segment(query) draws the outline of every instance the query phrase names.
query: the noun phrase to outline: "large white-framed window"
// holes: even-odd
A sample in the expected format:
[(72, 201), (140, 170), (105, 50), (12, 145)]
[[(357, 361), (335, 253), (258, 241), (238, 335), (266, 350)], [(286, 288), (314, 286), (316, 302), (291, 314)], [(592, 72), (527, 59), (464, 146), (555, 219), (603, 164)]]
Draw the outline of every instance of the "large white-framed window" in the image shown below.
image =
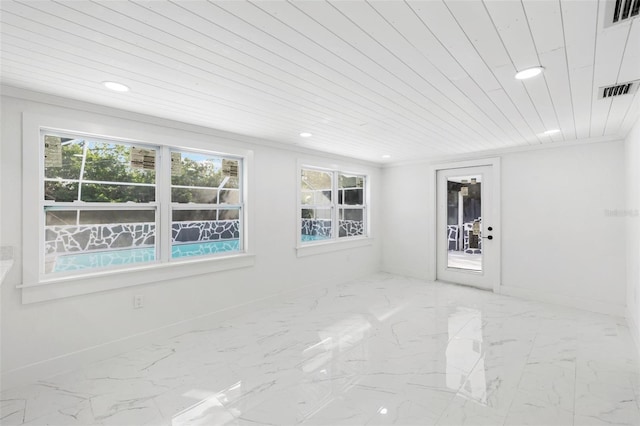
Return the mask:
[(181, 150), (172, 148), (170, 151), (172, 167), (171, 172), (171, 259), (175, 260), (197, 256), (223, 254), (243, 251), (243, 208), (242, 159), (234, 157), (202, 152)]
[[(41, 129), (41, 145), (43, 194), (41, 200), (44, 228), (44, 254), (40, 266), (41, 276), (70, 276), (93, 270), (118, 269), (153, 262), (168, 262), (242, 252), (242, 159), (223, 154), (94, 137), (87, 135)], [(163, 158), (171, 158), (170, 167), (163, 167)]]
[(235, 149), (228, 153), (221, 150), (219, 144), (208, 148), (197, 133), (194, 143), (185, 142), (185, 137), (149, 137), (149, 133), (103, 125), (109, 133), (93, 133), (94, 126), (62, 118), (60, 127), (50, 125), (55, 119), (25, 114), (23, 121), (24, 246), (23, 257), (23, 303), (33, 302), (252, 265), (254, 257), (248, 252), (247, 169), (252, 157), (251, 151)]
[(365, 239), (369, 237), (368, 201), (368, 191), (369, 179), (367, 173), (345, 171), (338, 169), (332, 169), (303, 164), (298, 169), (299, 181), (298, 212), (298, 247), (302, 248), (329, 243)]
[(91, 270), (107, 269), (154, 262), (160, 258), (158, 238), (160, 215), (157, 179), (160, 147), (43, 129), (41, 133), (39, 154), (42, 166), (41, 171), (40, 214), (39, 226), (43, 227), (39, 267), (41, 277), (70, 276)]

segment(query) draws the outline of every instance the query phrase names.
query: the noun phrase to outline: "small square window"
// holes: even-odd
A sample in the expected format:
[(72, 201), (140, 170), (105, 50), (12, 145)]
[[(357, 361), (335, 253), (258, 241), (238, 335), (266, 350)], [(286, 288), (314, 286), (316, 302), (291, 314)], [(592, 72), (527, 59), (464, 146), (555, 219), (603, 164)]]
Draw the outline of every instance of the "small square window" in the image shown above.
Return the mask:
[(333, 170), (306, 168), (301, 168), (300, 175), (301, 179), (299, 212), (300, 218), (300, 243), (307, 243), (334, 240), (353, 237), (363, 237), (367, 236), (366, 193), (366, 175), (348, 174)]

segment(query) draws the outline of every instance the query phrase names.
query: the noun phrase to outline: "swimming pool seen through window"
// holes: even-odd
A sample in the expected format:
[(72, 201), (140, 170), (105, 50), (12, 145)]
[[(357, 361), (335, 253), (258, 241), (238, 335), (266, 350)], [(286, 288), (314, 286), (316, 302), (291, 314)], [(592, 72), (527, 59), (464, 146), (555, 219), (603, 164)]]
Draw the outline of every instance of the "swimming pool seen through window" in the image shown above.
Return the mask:
[(126, 267), (243, 252), (244, 211), (243, 178), (243, 159), (235, 156), (138, 142), (43, 130), (41, 134), (41, 169), (42, 255), (40, 265), (41, 275), (63, 276), (98, 270), (121, 269)]

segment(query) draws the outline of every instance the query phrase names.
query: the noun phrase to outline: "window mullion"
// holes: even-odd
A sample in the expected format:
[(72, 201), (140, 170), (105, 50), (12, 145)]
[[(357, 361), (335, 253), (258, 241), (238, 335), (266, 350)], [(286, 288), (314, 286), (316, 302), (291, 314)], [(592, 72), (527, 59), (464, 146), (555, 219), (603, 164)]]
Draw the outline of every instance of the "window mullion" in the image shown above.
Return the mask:
[[(84, 141), (83, 146), (81, 166), (79, 176), (78, 186), (77, 201), (82, 202), (82, 185), (84, 180), (84, 176), (88, 146), (89, 145), (88, 141)], [(78, 210), (76, 216), (76, 225), (80, 225), (80, 210)]]
[[(245, 161), (238, 161), (238, 179), (239, 201), (240, 205), (239, 218), (239, 247), (240, 251), (245, 252), (247, 251), (246, 229), (247, 229), (248, 218), (246, 215), (245, 207), (247, 202), (246, 196), (245, 175)], [(226, 181), (224, 183), (226, 186)]]
[(159, 166), (156, 172), (156, 198), (159, 206), (156, 212), (157, 236), (159, 242), (156, 246), (157, 254), (157, 259), (164, 263), (169, 261), (171, 257), (171, 242), (172, 228), (171, 219), (172, 215), (171, 204), (171, 154), (169, 146), (163, 146), (157, 151), (160, 158), (158, 162)]
[(79, 209), (88, 211), (93, 210), (119, 210), (123, 209), (128, 210), (147, 210), (156, 209), (158, 205), (158, 202), (140, 203), (98, 203), (82, 202), (78, 203), (74, 202), (61, 202), (57, 203), (53, 201), (47, 200), (42, 203), (44, 211), (65, 210), (75, 210)]
[(230, 210), (244, 207), (243, 204), (213, 204), (191, 203), (171, 203), (171, 210), (214, 210), (218, 209), (221, 210)]
[(97, 184), (106, 185), (125, 186), (129, 186), (152, 187), (156, 184), (146, 183), (141, 183), (121, 181), (103, 181), (83, 179), (69, 179), (45, 178), (44, 181), (47, 182), (63, 182), (85, 184)]
[(363, 236), (369, 237), (369, 212), (367, 208), (368, 204), (368, 186), (369, 182), (368, 179), (364, 179), (362, 187), (363, 194), (362, 195), (362, 200), (363, 204), (361, 206), (362, 211), (363, 229)]
[(335, 170), (332, 174), (332, 235), (332, 239), (336, 240), (339, 236), (339, 219), (339, 202), (338, 195), (339, 177), (339, 173)]

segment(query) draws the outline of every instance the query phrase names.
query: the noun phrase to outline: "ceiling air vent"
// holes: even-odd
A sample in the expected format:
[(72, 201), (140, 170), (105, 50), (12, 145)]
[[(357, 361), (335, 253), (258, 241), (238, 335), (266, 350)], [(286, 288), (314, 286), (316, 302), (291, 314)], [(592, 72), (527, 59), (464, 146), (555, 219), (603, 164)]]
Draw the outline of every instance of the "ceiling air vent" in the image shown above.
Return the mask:
[(608, 26), (627, 21), (635, 17), (639, 16), (640, 8), (640, 0), (609, 0), (607, 7), (605, 18), (605, 25)]
[(627, 82), (610, 86), (600, 87), (599, 92), (599, 98), (601, 99), (615, 97), (634, 93), (637, 91), (640, 80), (635, 80), (633, 81)]

